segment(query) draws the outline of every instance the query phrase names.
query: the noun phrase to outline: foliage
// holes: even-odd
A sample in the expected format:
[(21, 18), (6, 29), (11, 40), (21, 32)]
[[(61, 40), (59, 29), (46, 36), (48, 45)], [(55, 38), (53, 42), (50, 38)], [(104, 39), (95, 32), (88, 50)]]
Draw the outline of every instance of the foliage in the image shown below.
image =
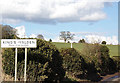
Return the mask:
[[(110, 57), (115, 56), (119, 56), (118, 53), (119, 52), (118, 49), (118, 45), (106, 45), (109, 49), (109, 53)], [(60, 42), (62, 43), (58, 42), (52, 42), (52, 44), (54, 44), (58, 49), (65, 48), (70, 48), (71, 44), (70, 46), (70, 43), (64, 43)], [(79, 52), (82, 52), (80, 51), (84, 50), (84, 48), (86, 45), (86, 43), (73, 43), (73, 47)], [(90, 45), (90, 44), (89, 43), (89, 45)]]
[(79, 43), (85, 43), (85, 41), (86, 40), (83, 39), (79, 40), (78, 44)]
[[(48, 64), (48, 62), (47, 62), (44, 64), (39, 63), (34, 61), (29, 61), (27, 65), (27, 80), (30, 81), (43, 81), (49, 77), (45, 74), (48, 70), (46, 69), (49, 69)], [(18, 75), (18, 79), (20, 80), (24, 80), (23, 76), (24, 72), (23, 74), (24, 68), (24, 61), (23, 61), (20, 63), (19, 61), (18, 66), (18, 72), (19, 70)]]
[(70, 41), (66, 42), (69, 43), (70, 43)]
[(116, 72), (116, 65), (113, 60), (114, 59), (110, 58), (109, 54), (109, 50), (108, 47), (104, 46), (101, 46), (100, 49), (101, 54), (100, 58), (101, 60), (100, 65), (100, 69), (101, 67), (102, 71), (99, 71), (103, 74), (107, 74)]
[(106, 44), (106, 41), (102, 41), (102, 44)]
[(120, 56), (115, 56), (111, 58), (114, 60), (114, 61), (117, 67), (117, 71), (120, 71)]
[(39, 39), (43, 39), (44, 41), (44, 36), (42, 34), (38, 34), (37, 37)]
[(64, 68), (66, 72), (71, 73), (73, 76), (84, 75), (86, 74), (86, 64), (84, 60), (81, 55), (82, 54), (80, 54), (73, 48), (67, 48), (69, 49), (65, 48), (67, 49), (61, 49), (61, 55), (63, 58), (63, 68)]
[[(59, 81), (63, 79), (64, 77), (64, 71), (62, 67), (62, 58), (59, 53), (59, 51), (54, 47), (56, 46), (54, 46), (48, 42), (44, 41), (40, 39), (37, 39), (37, 48), (30, 48), (28, 49), (27, 64), (27, 81)], [(3, 52), (3, 68), (6, 74), (8, 74), (14, 77), (14, 69), (15, 51), (14, 49), (4, 49)], [(23, 80), (24, 66), (24, 49), (18, 49), (18, 78), (19, 80)]]
[(49, 42), (52, 42), (52, 39), (49, 39)]
[(73, 34), (68, 31), (61, 31), (60, 34), (60, 40), (64, 40), (66, 42), (68, 40), (72, 40), (74, 36), (74, 34)]
[(16, 29), (12, 29), (14, 28), (8, 25), (0, 25), (2, 28), (2, 39), (12, 39), (17, 38), (16, 34), (17, 36), (16, 32)]
[(87, 43), (83, 51), (82, 52), (84, 55), (84, 57), (88, 63), (92, 63), (90, 62), (94, 63), (96, 70), (97, 68), (97, 72), (98, 72), (102, 75), (104, 75), (110, 73), (114, 73), (116, 70), (116, 66), (113, 60), (113, 59), (110, 58), (109, 53), (109, 49), (105, 46), (104, 46), (97, 44), (93, 44), (89, 45)]

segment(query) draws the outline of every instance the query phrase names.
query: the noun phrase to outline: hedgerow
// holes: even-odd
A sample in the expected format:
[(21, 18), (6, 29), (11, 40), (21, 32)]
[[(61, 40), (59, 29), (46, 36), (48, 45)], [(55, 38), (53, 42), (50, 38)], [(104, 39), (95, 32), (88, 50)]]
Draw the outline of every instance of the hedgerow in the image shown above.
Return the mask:
[(120, 71), (120, 56), (115, 56), (111, 58), (114, 60), (114, 61), (117, 67), (117, 71)]
[(84, 75), (85, 76), (87, 72), (86, 69), (87, 64), (85, 62), (83, 58), (80, 53), (79, 53), (73, 48), (67, 48), (65, 49), (61, 49), (61, 55), (63, 58), (63, 68), (64, 68), (66, 72), (70, 73), (74, 76), (76, 77), (76, 76), (80, 75)]
[[(50, 43), (40, 39), (37, 39), (37, 48), (28, 48), (27, 61), (27, 81), (59, 81), (63, 79), (64, 77), (64, 69), (62, 67), (62, 59), (59, 52), (54, 45), (50, 44)], [(14, 77), (14, 73), (15, 69), (14, 71), (15, 65), (14, 67), (15, 62), (14, 64), (15, 58), (15, 49), (4, 49), (2, 54), (3, 56), (3, 69), (5, 73)], [(24, 70), (24, 62), (25, 52), (24, 50), (26, 49), (19, 48), (18, 51), (18, 80), (23, 80)]]
[(98, 73), (102, 75), (106, 75), (107, 74), (116, 72), (116, 65), (112, 58), (110, 58), (109, 51), (108, 47), (107, 47), (103, 45), (95, 44), (93, 44), (89, 45), (91, 44), (86, 44), (86, 45), (83, 50), (82, 53), (84, 56), (83, 56), (87, 63), (91, 63), (91, 62), (95, 65), (95, 69), (96, 68)]

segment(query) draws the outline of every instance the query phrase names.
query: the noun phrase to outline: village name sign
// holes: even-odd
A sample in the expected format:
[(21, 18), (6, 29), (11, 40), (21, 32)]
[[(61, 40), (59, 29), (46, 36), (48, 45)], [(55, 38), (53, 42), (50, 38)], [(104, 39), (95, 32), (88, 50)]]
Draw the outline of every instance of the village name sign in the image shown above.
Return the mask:
[(36, 48), (36, 39), (2, 39), (1, 42), (1, 47), (4, 48)]
[(37, 46), (37, 40), (35, 39), (2, 39), (1, 42), (1, 48), (16, 48), (15, 51), (16, 51), (15, 56), (15, 81), (17, 81), (17, 48), (25, 48), (25, 64), (24, 77), (24, 81), (26, 81), (26, 75), (27, 61), (27, 48), (36, 48)]

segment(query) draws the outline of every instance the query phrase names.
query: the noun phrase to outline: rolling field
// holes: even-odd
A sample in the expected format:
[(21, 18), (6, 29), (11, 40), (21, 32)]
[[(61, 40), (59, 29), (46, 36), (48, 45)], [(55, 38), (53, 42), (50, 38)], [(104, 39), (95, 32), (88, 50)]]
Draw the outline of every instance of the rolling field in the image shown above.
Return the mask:
[[(118, 56), (118, 45), (106, 45), (109, 49), (111, 58), (113, 56)], [(71, 46), (71, 44), (69, 43), (62, 43), (56, 42), (52, 42), (52, 44), (54, 44), (58, 49), (65, 48), (70, 48)], [(80, 50), (81, 52), (84, 47), (84, 44), (78, 43), (73, 43), (73, 48), (74, 48), (80, 52)], [(120, 55), (119, 54), (119, 56), (120, 56)]]

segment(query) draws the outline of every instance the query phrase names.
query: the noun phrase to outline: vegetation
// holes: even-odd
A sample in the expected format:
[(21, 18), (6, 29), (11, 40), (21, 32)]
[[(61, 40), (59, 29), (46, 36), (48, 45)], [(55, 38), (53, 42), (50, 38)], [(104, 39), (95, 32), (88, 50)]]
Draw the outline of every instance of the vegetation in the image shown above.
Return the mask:
[(52, 42), (52, 39), (49, 39), (49, 42)]
[(63, 67), (66, 71), (67, 72), (72, 74), (73, 76), (84, 75), (86, 74), (86, 70), (85, 66), (86, 68), (86, 64), (84, 60), (81, 55), (82, 54), (80, 54), (73, 48), (70, 48), (66, 49), (61, 49), (61, 55), (63, 58)]
[(69, 43), (70, 43), (70, 41), (66, 42)]
[(85, 60), (90, 62), (88, 63), (93, 62), (94, 63), (98, 73), (100, 73), (102, 75), (106, 75), (107, 74), (116, 72), (116, 65), (113, 60), (114, 59), (111, 59), (109, 55), (109, 51), (108, 47), (97, 44), (89, 45), (85, 44), (87, 45), (85, 46), (82, 53), (84, 54), (84, 58), (87, 59)]
[(43, 39), (44, 41), (44, 36), (42, 34), (38, 34), (37, 37), (39, 39)]
[(106, 44), (106, 41), (102, 41), (102, 44)]
[[(64, 48), (66, 49), (61, 49), (61, 54), (63, 58), (63, 68), (64, 68), (66, 72), (66, 76), (69, 77), (73, 78), (73, 79), (77, 78), (78, 79), (84, 79), (85, 81), (85, 79), (93, 81), (99, 81), (100, 79), (100, 77), (97, 73), (97, 69), (96, 69), (94, 64), (96, 64), (92, 61), (91, 63), (91, 60), (87, 59), (89, 60), (84, 60), (85, 57), (83, 57), (87, 55), (84, 55), (78, 52), (73, 48)], [(92, 77), (95, 77), (93, 78), (91, 78), (91, 77), (92, 74)]]
[(78, 44), (79, 43), (85, 43), (85, 41), (86, 40), (83, 39), (79, 40)]
[[(62, 67), (62, 59), (60, 55), (58, 50), (51, 44), (47, 42), (40, 39), (37, 39), (37, 48), (32, 48), (30, 49), (29, 47), (28, 51), (27, 70), (27, 81), (59, 81), (63, 79), (64, 77), (64, 71)], [(3, 68), (6, 74), (10, 75), (14, 77), (14, 69), (15, 65), (14, 67), (15, 53), (15, 49), (4, 49), (3, 52)], [(19, 80), (23, 80), (24, 63), (24, 49), (18, 49), (18, 78)]]
[[(109, 49), (110, 57), (115, 56), (119, 56), (118, 53), (119, 52), (118, 49), (118, 45), (104, 45), (107, 46)], [(54, 44), (58, 49), (65, 48), (70, 48), (71, 44), (69, 43), (64, 43), (56, 42), (52, 42), (52, 44)], [(73, 48), (74, 48), (79, 52), (81, 52), (85, 46), (87, 44), (83, 43), (73, 43), (72, 46), (73, 44)]]
[[(110, 58), (110, 54), (111, 54), (115, 51), (111, 50), (111, 49), (118, 50), (117, 48), (119, 47), (115, 45), (107, 45), (93, 44), (89, 44), (77, 43), (73, 43), (73, 48), (75, 48), (83, 58), (84, 59), (86, 64), (87, 64), (86, 67), (86, 75), (84, 77), (85, 79), (93, 81), (97, 81), (101, 80), (100, 76), (98, 75), (104, 75), (114, 73), (118, 71), (116, 70), (120, 68), (119, 62), (120, 64), (120, 60), (119, 59), (115, 59), (111, 58), (112, 56)], [(58, 50), (59, 49), (63, 48), (68, 50), (70, 50), (66, 48), (70, 48), (70, 44), (69, 43), (65, 44), (67, 43), (58, 43), (53, 42), (54, 45), (57, 46)], [(71, 74), (67, 76), (72, 78), (70, 79), (75, 79), (77, 78), (73, 78), (71, 75), (73, 74)], [(75, 52), (71, 50), (70, 52), (72, 52), (68, 54), (69, 55)], [(64, 62), (68, 63), (66, 62), (68, 61), (64, 61), (64, 58), (63, 60), (63, 64), (65, 64)], [(81, 75), (76, 76), (81, 79)], [(65, 58), (68, 59), (69, 59), (69, 57)], [(64, 52), (66, 53), (68, 52)], [(112, 52), (110, 53), (108, 52)], [(117, 54), (116, 52), (115, 54)], [(109, 49), (110, 47), (110, 50)], [(73, 59), (74, 61), (74, 58)], [(72, 62), (71, 63), (72, 65)], [(66, 55), (67, 56), (67, 54)]]
[(68, 30), (67, 32), (63, 31), (61, 31), (60, 34), (60, 40), (64, 40), (66, 42), (68, 40), (72, 40), (74, 36), (74, 34), (71, 34)]
[(116, 56), (112, 57), (114, 61), (117, 66), (117, 71), (119, 71), (120, 73), (120, 56)]
[(17, 36), (16, 32), (16, 31), (17, 30), (13, 29), (14, 28), (8, 25), (0, 25), (1, 28), (2, 26), (2, 39), (12, 39), (17, 38), (16, 34)]

